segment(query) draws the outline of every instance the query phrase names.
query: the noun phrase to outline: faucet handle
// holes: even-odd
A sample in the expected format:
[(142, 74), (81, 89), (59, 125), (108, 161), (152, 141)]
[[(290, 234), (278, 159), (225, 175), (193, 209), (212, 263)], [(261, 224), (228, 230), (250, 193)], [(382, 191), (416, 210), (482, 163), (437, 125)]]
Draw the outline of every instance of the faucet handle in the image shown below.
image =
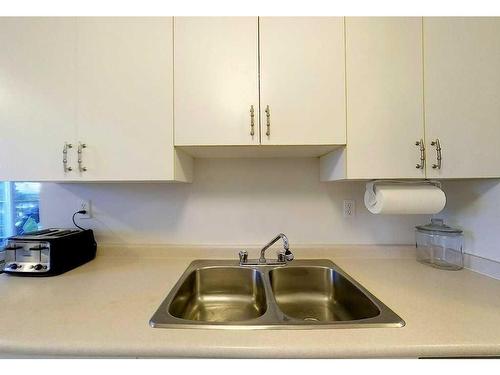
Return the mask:
[(239, 260), (240, 264), (247, 263), (248, 257), (248, 252), (245, 250), (243, 250), (239, 252)]
[(286, 255), (284, 250), (281, 250), (277, 251), (277, 261), (281, 263), (285, 263), (286, 261)]

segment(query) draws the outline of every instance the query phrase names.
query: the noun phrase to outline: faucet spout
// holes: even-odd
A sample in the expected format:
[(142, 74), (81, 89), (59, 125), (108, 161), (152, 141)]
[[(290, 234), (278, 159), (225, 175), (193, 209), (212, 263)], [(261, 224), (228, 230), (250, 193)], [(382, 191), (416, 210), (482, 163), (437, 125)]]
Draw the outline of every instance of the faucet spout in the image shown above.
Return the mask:
[(289, 243), (288, 239), (286, 235), (282, 233), (280, 233), (261, 249), (259, 261), (259, 263), (266, 263), (265, 253), (267, 249), (281, 239), (283, 240), (283, 247), (285, 251), (285, 257), (287, 261), (290, 261), (294, 259), (294, 257), (289, 248)]

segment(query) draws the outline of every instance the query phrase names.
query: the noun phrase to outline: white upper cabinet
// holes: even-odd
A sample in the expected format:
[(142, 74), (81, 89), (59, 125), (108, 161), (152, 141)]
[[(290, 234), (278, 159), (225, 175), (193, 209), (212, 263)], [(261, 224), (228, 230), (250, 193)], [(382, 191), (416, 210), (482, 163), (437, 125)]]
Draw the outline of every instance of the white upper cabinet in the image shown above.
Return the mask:
[(173, 19), (167, 18), (2, 18), (0, 24), (0, 180), (69, 181), (189, 181), (191, 177), (191, 160), (179, 151), (174, 151), (173, 140)]
[(176, 17), (174, 29), (175, 141), (175, 145), (250, 145), (259, 144), (258, 35), (258, 17)]
[(422, 39), (422, 19), (399, 17), (392, 18), (370, 17), (348, 18), (346, 20), (347, 121), (347, 147), (340, 167), (345, 170), (336, 178), (362, 179), (383, 178), (425, 178), (425, 168), (416, 168), (417, 164), (421, 164), (419, 147), (415, 143), (424, 138), (423, 103)]
[[(496, 177), (500, 176), (500, 95), (500, 18), (477, 18), (433, 18), (424, 18), (425, 118), (427, 143), (428, 177), (441, 178), (465, 178)], [(437, 165), (437, 154), (435, 146), (430, 144), (437, 139), (440, 141), (442, 160), (441, 169)], [(437, 168), (431, 168), (434, 163)]]
[(82, 162), (79, 174), (85, 180), (168, 180), (174, 178), (173, 123), (173, 32), (172, 18), (99, 18), (78, 18), (78, 36), (76, 48), (78, 56), (77, 74), (78, 84), (78, 109), (77, 113), (78, 141), (86, 145), (80, 154)]
[(346, 131), (345, 122), (345, 76), (344, 19), (340, 17), (261, 17), (259, 20), (260, 44), (261, 143), (267, 145), (310, 145), (345, 144)]
[[(75, 119), (75, 50), (76, 30), (74, 18), (2, 18), (0, 22), (0, 180), (66, 180), (70, 175), (64, 172), (63, 161), (63, 150), (65, 142), (73, 142), (76, 134)], [(68, 163), (74, 162), (68, 153)]]
[(0, 180), (72, 181), (191, 181), (193, 160), (183, 152), (200, 156), (321, 156), (321, 180), (358, 179), (491, 178), (500, 176), (500, 53), (500, 18), (346, 17), (191, 17), (115, 18), (30, 17), (0, 19)]

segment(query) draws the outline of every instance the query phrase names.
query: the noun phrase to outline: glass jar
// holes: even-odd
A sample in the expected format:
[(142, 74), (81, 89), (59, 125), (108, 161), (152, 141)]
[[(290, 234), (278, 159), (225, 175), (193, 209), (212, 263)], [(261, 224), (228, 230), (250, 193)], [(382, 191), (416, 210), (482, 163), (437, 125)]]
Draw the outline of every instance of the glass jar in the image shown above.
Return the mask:
[(458, 270), (462, 269), (464, 265), (463, 246), (463, 231), (457, 228), (453, 228), (445, 225), (443, 219), (432, 218), (429, 224), (416, 227), (416, 244), (417, 260), (422, 263), (427, 264), (440, 269), (451, 270)]

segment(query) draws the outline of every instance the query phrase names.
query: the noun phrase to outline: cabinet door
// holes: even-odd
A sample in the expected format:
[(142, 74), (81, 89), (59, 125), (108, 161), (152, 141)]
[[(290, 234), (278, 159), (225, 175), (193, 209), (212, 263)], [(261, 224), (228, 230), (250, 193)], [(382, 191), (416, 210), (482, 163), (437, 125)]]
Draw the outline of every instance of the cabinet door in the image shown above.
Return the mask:
[[(64, 180), (76, 177), (74, 172), (64, 172), (62, 151), (65, 142), (73, 142), (75, 137), (75, 41), (76, 37), (75, 20), (71, 18), (40, 18), (0, 18), (0, 180)], [(72, 162), (73, 151), (69, 149), (68, 162)]]
[[(174, 55), (175, 109), (175, 145), (246, 145), (259, 144), (258, 108), (259, 104), (258, 81), (258, 21), (256, 17), (176, 17), (174, 21), (175, 49)], [(254, 113), (252, 127), (251, 105)]]
[[(261, 132), (261, 144), (282, 145), (304, 145), (345, 144), (345, 71), (344, 20), (340, 17), (261, 17), (259, 21), (260, 45)], [(269, 113), (265, 112), (269, 105)]]
[(79, 172), (83, 180), (172, 180), (174, 166), (173, 135), (173, 49), (172, 18), (99, 18), (78, 18), (78, 39), (77, 43), (78, 59), (77, 77), (78, 81), (78, 141), (87, 145), (82, 151), (82, 166), (87, 170)]
[[(500, 154), (499, 150), (500, 126), (500, 18), (461, 18), (447, 17), (445, 18), (424, 18), (424, 40), (425, 106), (428, 169), (428, 177), (450, 178), (500, 177)], [(435, 147), (429, 143), (439, 138), (442, 151), (442, 169), (432, 168), (432, 164), (437, 164)]]
[(406, 18), (402, 17), (390, 18), (372, 17), (368, 18), (346, 18), (347, 117), (347, 177), (355, 179), (386, 178), (425, 178), (425, 169), (416, 169), (416, 164), (420, 162), (420, 151), (415, 141), (424, 138), (423, 117), (422, 29), (422, 18)]

